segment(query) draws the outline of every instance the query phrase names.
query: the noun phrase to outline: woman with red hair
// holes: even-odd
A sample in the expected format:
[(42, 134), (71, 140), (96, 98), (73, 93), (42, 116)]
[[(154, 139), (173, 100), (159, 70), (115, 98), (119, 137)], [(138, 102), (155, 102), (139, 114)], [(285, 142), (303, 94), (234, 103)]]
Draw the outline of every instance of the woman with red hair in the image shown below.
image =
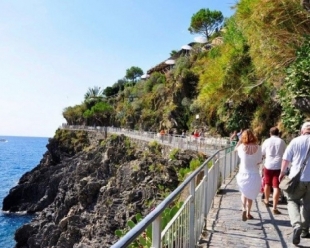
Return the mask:
[(239, 171), (236, 177), (238, 186), (241, 193), (242, 209), (242, 220), (245, 221), (248, 219), (253, 219), (253, 216), (250, 214), (253, 201), (258, 195), (260, 191), (261, 183), (261, 177), (259, 171), (259, 165), (262, 160), (262, 156), (261, 147), (257, 143), (257, 139), (253, 132), (249, 129), (247, 129), (242, 132), (240, 143), (236, 148), (238, 155), (240, 158)]

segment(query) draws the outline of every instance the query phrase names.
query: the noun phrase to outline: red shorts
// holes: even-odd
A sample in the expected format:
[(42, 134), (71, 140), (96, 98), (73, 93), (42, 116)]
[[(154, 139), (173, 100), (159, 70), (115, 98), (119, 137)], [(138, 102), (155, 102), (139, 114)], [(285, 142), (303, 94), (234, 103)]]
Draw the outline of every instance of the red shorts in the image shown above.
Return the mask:
[(272, 184), (273, 188), (279, 188), (279, 179), (280, 171), (282, 170), (278, 169), (280, 170), (269, 170), (265, 168), (264, 169), (264, 180), (265, 184), (271, 186)]

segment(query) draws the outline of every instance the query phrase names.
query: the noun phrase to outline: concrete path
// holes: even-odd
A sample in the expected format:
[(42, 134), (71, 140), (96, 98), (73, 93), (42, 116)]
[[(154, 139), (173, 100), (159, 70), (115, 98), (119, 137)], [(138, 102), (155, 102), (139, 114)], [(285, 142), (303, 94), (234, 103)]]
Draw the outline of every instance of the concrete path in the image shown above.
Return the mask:
[[(199, 247), (210, 247), (219, 248), (223, 247), (228, 248), (259, 248), (263, 247), (270, 248), (278, 248), (297, 247), (292, 244), (292, 233), (293, 229), (290, 224), (286, 204), (282, 204), (278, 205), (278, 209), (283, 213), (280, 215), (273, 215), (272, 208), (267, 208), (261, 201), (261, 193), (253, 203), (252, 212), (254, 219), (243, 222), (241, 219), (241, 201), (235, 177), (234, 177), (226, 181), (226, 185), (222, 187), (223, 191), (214, 198), (214, 205), (209, 213), (207, 223), (207, 230), (203, 238)], [(302, 239), (298, 247), (310, 248), (310, 239)]]

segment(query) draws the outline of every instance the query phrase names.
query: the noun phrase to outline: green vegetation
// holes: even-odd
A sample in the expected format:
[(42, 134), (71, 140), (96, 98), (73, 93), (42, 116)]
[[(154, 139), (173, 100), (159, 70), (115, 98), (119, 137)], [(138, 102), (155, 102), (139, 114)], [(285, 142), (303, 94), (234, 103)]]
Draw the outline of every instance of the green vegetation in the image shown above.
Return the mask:
[(176, 159), (176, 155), (180, 150), (176, 148), (175, 148), (170, 152), (169, 157), (170, 159), (175, 160)]
[[(149, 170), (152, 172), (163, 172), (165, 167), (163, 164), (157, 163), (158, 164), (153, 164), (149, 166)], [(158, 185), (158, 187), (161, 191), (163, 189), (159, 188), (162, 186), (160, 185)]]
[(98, 99), (103, 99), (104, 97), (103, 91), (99, 88), (101, 87), (96, 86), (93, 88), (89, 88), (87, 92), (86, 92), (84, 96), (84, 100), (87, 102), (97, 102)]
[[(172, 50), (171, 55), (176, 62), (173, 68), (162, 67), (164, 63), (151, 69), (150, 77), (144, 80), (139, 80), (143, 72), (139, 67), (134, 66), (126, 70), (125, 75), (112, 86), (102, 90), (98, 86), (88, 90), (82, 103), (64, 110), (63, 115), (69, 125), (109, 125), (120, 126), (139, 130), (156, 131), (173, 128), (179, 133), (183, 130), (191, 131), (195, 128), (204, 128), (212, 134), (216, 133), (222, 136), (227, 136), (234, 130), (242, 128), (252, 128), (257, 135), (261, 138), (266, 136), (271, 126), (277, 125), (285, 136), (290, 136), (300, 129), (301, 122), (310, 116), (309, 105), (299, 103), (309, 95), (308, 85), (310, 80), (307, 73), (309, 69), (309, 53), (310, 13), (301, 5), (299, 0), (266, 1), (260, 0), (240, 0), (235, 7), (235, 14), (226, 20), (220, 11), (211, 11), (207, 8), (202, 8), (190, 18), (189, 32), (202, 34), (208, 38), (208, 44), (191, 43), (192, 50), (188, 52)], [(197, 113), (200, 121), (195, 123)]]
[[(202, 159), (194, 159), (190, 161), (190, 163), (189, 167), (181, 168), (179, 169), (178, 174), (178, 180), (181, 182), (183, 182), (189, 174), (195, 170), (200, 166), (201, 166), (203, 162)], [(208, 168), (210, 168), (212, 166), (212, 162), (211, 160), (208, 164)]]
[[(129, 246), (129, 248), (140, 247), (151, 247), (152, 243), (152, 227), (151, 224), (141, 236)], [(119, 229), (115, 231), (115, 235), (119, 237), (120, 238), (124, 236), (130, 229), (134, 228), (135, 225), (143, 219), (142, 215), (139, 213), (135, 215), (135, 220), (130, 220), (127, 222), (127, 226), (129, 226), (123, 230), (119, 230)]]
[(73, 132), (69, 130), (58, 129), (55, 134), (54, 139), (53, 137), (54, 142), (57, 142), (58, 144), (59, 149), (71, 155), (73, 155), (76, 153), (85, 149), (89, 146), (89, 142), (87, 132), (85, 131), (75, 131)]
[(161, 154), (162, 148), (162, 147), (158, 142), (154, 140), (155, 141), (151, 141), (148, 145), (148, 148), (151, 153), (157, 154)]
[(96, 126), (104, 126), (105, 122), (105, 119), (107, 119), (113, 110), (113, 107), (108, 104), (109, 103), (103, 102), (97, 102), (96, 104), (89, 109), (86, 110), (83, 114), (83, 116), (87, 122), (95, 123)]
[(192, 33), (200, 33), (204, 35), (207, 39), (214, 33), (219, 30), (221, 26), (223, 23), (224, 18), (221, 12), (219, 11), (212, 11), (207, 8), (208, 9), (200, 9), (197, 13), (192, 16), (191, 21), (190, 27), (187, 29)]
[[(130, 248), (137, 247), (151, 247), (152, 243), (152, 226), (150, 225), (143, 234), (139, 236), (140, 237), (129, 246)], [(170, 208), (166, 208), (162, 214), (161, 219), (161, 225), (162, 231), (165, 227), (175, 215), (179, 210), (183, 204), (183, 202), (179, 202)], [(139, 213), (137, 213), (134, 220), (130, 220), (126, 223), (128, 227), (123, 230), (116, 230), (114, 234), (120, 238), (124, 236), (129, 230), (135, 227), (135, 225), (143, 219), (142, 215)]]
[(190, 161), (190, 170), (193, 171), (199, 167), (202, 163), (201, 160), (197, 159), (194, 159)]
[(125, 140), (125, 146), (127, 149), (131, 148), (133, 144), (132, 143), (130, 139), (131, 138), (126, 137)]
[(285, 81), (283, 87), (280, 92), (281, 101), (283, 110), (282, 115), (283, 124), (287, 129), (289, 131), (293, 132), (299, 129), (305, 116), (302, 110), (302, 105), (300, 110), (292, 103), (296, 103), (296, 99), (310, 96), (310, 89), (309, 85), (310, 77), (310, 36), (308, 36), (304, 43), (297, 52), (297, 57), (295, 61), (290, 65), (286, 71), (286, 76)]
[(135, 83), (137, 78), (143, 75), (143, 73), (142, 69), (138, 67), (132, 66), (132, 67), (126, 70), (126, 77), (125, 75), (126, 79), (127, 79), (133, 82), (134, 83)]

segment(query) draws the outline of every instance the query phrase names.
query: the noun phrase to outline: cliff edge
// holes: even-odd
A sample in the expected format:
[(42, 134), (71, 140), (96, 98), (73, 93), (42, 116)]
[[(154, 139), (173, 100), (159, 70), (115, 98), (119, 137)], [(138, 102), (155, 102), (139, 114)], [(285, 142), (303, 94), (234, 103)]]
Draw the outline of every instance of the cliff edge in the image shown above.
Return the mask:
[(118, 229), (124, 229), (128, 220), (134, 218), (135, 214), (140, 213), (145, 216), (174, 189), (179, 185), (178, 172), (181, 168), (189, 167), (190, 161), (199, 158), (200, 154), (192, 151), (176, 151), (172, 159), (162, 157), (160, 144), (147, 144), (143, 147), (137, 145), (124, 136), (113, 135), (104, 140), (97, 137), (92, 132), (58, 130), (54, 138), (50, 139), (40, 164), (31, 171), (24, 174), (16, 187), (12, 188), (3, 201), (3, 210), (12, 212), (23, 211), (36, 214), (33, 220), (18, 229), (15, 234), (16, 248), (27, 247), (31, 248), (48, 247), (89, 247), (96, 248), (109, 247), (119, 239), (114, 233)]

